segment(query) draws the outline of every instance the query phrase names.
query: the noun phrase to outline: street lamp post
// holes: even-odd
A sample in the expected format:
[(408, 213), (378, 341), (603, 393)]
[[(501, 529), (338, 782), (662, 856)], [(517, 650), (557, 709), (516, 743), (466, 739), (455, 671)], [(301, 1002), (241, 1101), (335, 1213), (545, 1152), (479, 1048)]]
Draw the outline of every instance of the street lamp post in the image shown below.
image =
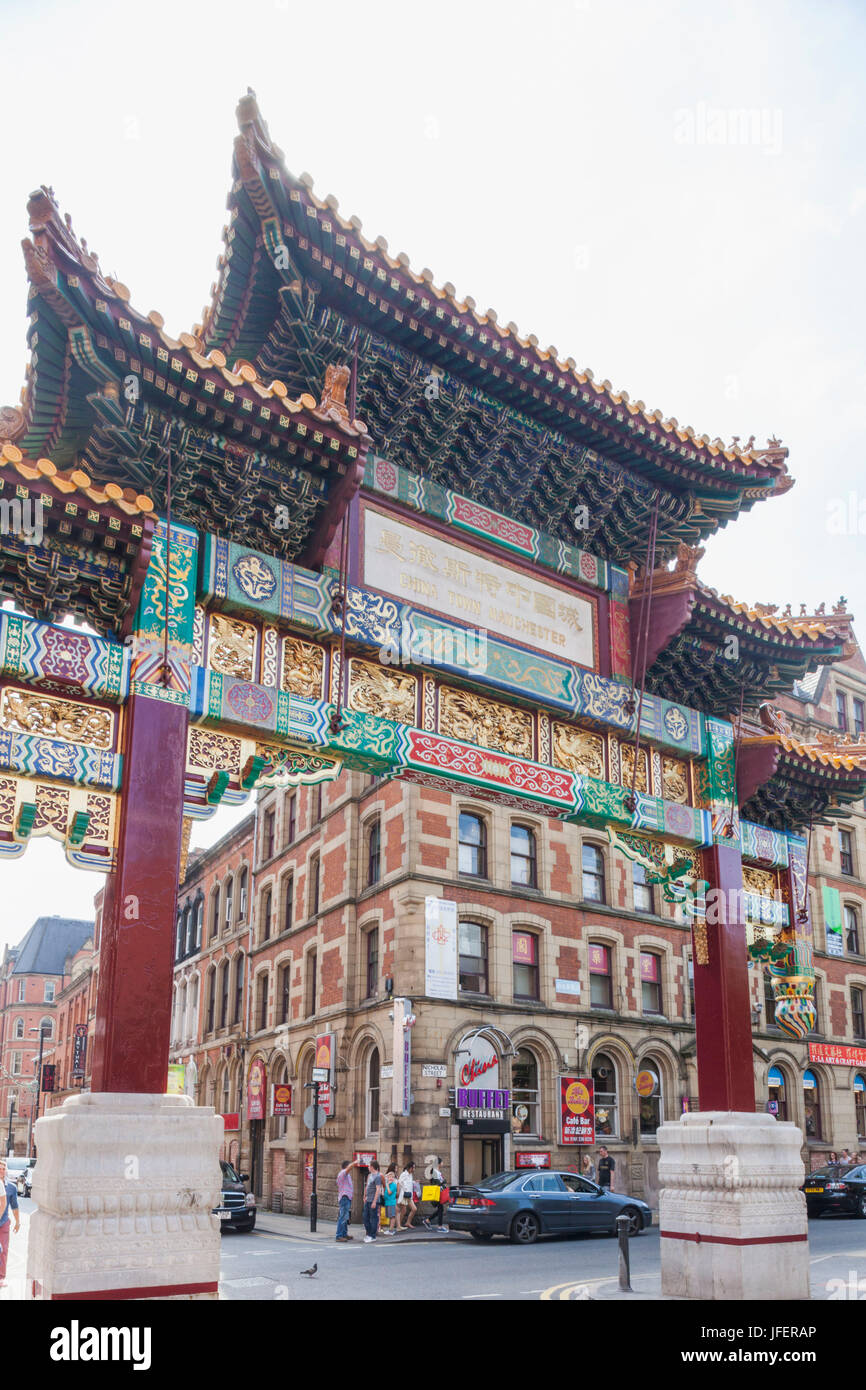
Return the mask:
[(315, 1234), (317, 1227), (317, 1206), (318, 1202), (317, 1185), (318, 1131), (319, 1101), (319, 1089), (321, 1084), (317, 1081), (305, 1083), (305, 1089), (313, 1089), (313, 1097), (314, 1120), (313, 1129), (313, 1169), (310, 1214), (310, 1232)]
[(13, 1121), (15, 1110), (15, 1098), (14, 1095), (10, 1097), (8, 1128), (6, 1150), (7, 1154), (12, 1152), (12, 1141)]
[(27, 1152), (28, 1158), (32, 1156), (32, 1137), (34, 1121), (38, 1119), (42, 1085), (42, 1067), (44, 1043), (47, 1031), (43, 1023), (38, 1029), (30, 1029), (30, 1033), (39, 1032), (39, 1049), (35, 1085), (36, 1093), (35, 1116), (32, 1104), (31, 1105)]

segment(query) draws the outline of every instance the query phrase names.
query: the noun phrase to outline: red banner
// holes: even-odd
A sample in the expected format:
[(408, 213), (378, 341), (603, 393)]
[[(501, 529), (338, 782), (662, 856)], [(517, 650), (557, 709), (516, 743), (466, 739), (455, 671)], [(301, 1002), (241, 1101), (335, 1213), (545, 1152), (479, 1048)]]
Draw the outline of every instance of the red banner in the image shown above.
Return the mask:
[(591, 1145), (595, 1143), (594, 1092), (592, 1078), (563, 1076), (560, 1079), (560, 1116), (561, 1144), (566, 1145)]
[(333, 1113), (333, 1103), (332, 1086), (335, 1070), (335, 1036), (332, 1032), (316, 1036), (315, 1043), (315, 1068), (328, 1069), (330, 1079), (326, 1082), (320, 1082), (319, 1089), (319, 1104), (329, 1118)]
[(589, 967), (590, 973), (609, 974), (608, 953), (608, 948), (600, 945), (591, 945), (589, 948)]
[(536, 961), (536, 940), (534, 934), (522, 932), (515, 932), (512, 937), (513, 947), (513, 962), (534, 965)]
[(273, 1088), (273, 1116), (291, 1115), (292, 1111), (292, 1086), (288, 1084), (276, 1084)]
[(659, 972), (658, 968), (659, 964), (659, 957), (649, 954), (642, 954), (640, 958), (640, 972), (641, 980), (656, 983), (658, 982)]
[(866, 1066), (866, 1048), (847, 1045), (840, 1045), (809, 1042), (809, 1060), (813, 1062), (843, 1066)]

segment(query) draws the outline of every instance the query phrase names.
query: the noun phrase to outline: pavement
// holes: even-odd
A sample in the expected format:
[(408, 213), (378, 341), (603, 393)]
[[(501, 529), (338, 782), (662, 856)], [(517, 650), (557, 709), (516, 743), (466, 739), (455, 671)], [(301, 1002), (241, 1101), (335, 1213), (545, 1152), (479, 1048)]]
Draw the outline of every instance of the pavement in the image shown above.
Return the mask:
[[(315, 1243), (335, 1243), (336, 1231), (336, 1222), (330, 1219), (318, 1219), (316, 1232), (310, 1232), (310, 1217), (285, 1214), (260, 1209), (256, 1221), (256, 1231), (266, 1234), (286, 1236)], [(430, 1241), (441, 1244), (451, 1241), (473, 1244), (471, 1236), (463, 1232), (440, 1233), (436, 1228), (428, 1229), (422, 1226), (416, 1229), (386, 1235), (380, 1230), (378, 1239), (395, 1246), (421, 1243)], [(352, 1224), (348, 1229), (353, 1241), (364, 1241), (364, 1226)]]

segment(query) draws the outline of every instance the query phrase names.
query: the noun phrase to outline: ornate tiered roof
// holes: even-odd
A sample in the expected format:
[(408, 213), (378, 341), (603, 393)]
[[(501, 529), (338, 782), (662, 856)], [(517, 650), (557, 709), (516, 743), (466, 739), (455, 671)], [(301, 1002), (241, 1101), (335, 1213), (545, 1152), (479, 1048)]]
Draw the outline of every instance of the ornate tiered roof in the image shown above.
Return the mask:
[(777, 828), (798, 828), (813, 820), (822, 821), (844, 818), (848, 813), (848, 805), (866, 795), (866, 737), (855, 738), (836, 734), (826, 735), (810, 743), (803, 743), (793, 737), (784, 711), (764, 704), (757, 724), (752, 718), (744, 719), (740, 737), (737, 770), (738, 795), (744, 817)]
[(574, 542), (574, 511), (588, 509), (580, 543), (609, 559), (644, 554), (650, 512), (658, 501), (660, 551), (707, 536), (756, 500), (785, 491), (793, 484), (786, 467), (787, 450), (775, 439), (763, 449), (708, 438), (602, 382), (512, 323), (502, 327), (494, 310), (480, 312), (469, 295), (459, 299), (452, 284), (437, 285), (430, 270), (414, 271), (404, 253), (392, 256), (383, 237), (367, 240), (356, 217), (341, 217), (335, 197), (317, 198), (310, 176), (290, 174), (251, 93), (240, 101), (224, 255), (201, 329), (205, 344), (253, 361), (264, 375), (277, 374), (294, 390), (322, 376), (328, 363), (347, 364), (357, 351), (357, 403), (380, 452), (399, 464), (561, 538)]
[[(847, 658), (855, 650), (850, 618), (843, 600), (827, 615), (822, 604), (818, 614), (793, 616), (790, 605), (781, 616), (776, 605), (740, 603), (700, 582), (696, 572), (703, 549), (680, 546), (673, 569), (661, 566), (653, 575), (647, 658), (647, 689), (664, 697), (684, 699), (705, 712), (735, 714), (742, 700), (748, 710), (791, 690), (793, 683), (823, 665)], [(631, 610), (635, 633), (648, 588), (645, 574), (632, 583)]]

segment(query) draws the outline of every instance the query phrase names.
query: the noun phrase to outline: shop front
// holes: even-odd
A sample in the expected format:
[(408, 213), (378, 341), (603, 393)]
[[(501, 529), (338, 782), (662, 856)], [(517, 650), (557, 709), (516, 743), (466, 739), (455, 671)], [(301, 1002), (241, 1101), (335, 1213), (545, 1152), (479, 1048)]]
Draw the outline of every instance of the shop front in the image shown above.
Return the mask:
[(458, 1139), (458, 1179), (461, 1184), (475, 1183), (506, 1168), (510, 1162), (511, 1134), (511, 1091), (505, 1086), (504, 1057), (516, 1055), (510, 1038), (499, 1030), (488, 1027), (477, 1029), (462, 1038), (455, 1052), (455, 1092)]

